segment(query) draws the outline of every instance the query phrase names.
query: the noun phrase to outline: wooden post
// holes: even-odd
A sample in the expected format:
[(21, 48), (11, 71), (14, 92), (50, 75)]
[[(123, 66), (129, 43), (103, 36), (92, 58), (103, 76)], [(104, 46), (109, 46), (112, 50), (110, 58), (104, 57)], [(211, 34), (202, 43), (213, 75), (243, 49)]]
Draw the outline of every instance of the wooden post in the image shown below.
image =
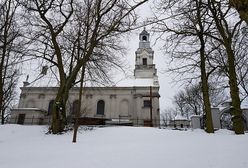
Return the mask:
[(33, 125), (34, 116), (32, 116), (32, 119), (31, 124)]
[(150, 120), (147, 122), (151, 122), (149, 123), (151, 124), (147, 123), (147, 126), (149, 124), (152, 128), (153, 126), (153, 117), (152, 113), (153, 109), (153, 104), (152, 106), (153, 102), (152, 104), (153, 100), (154, 96), (155, 97), (159, 98), (160, 96), (156, 94), (154, 95), (153, 96), (152, 90), (152, 86), (150, 86), (150, 93), (148, 95), (144, 95), (141, 97), (149, 97), (150, 99)]
[(150, 86), (150, 117), (151, 123), (151, 127), (153, 127), (153, 123), (152, 110), (153, 109), (152, 102), (153, 95), (152, 94), (152, 86)]
[(82, 99), (83, 87), (84, 77), (85, 69), (85, 65), (83, 65), (82, 70), (80, 85), (79, 96), (79, 103), (77, 108), (78, 108), (75, 115), (75, 120), (74, 127), (73, 138), (72, 142), (75, 143), (76, 143), (77, 135), (77, 133), (79, 125), (79, 118), (81, 115), (81, 105)]

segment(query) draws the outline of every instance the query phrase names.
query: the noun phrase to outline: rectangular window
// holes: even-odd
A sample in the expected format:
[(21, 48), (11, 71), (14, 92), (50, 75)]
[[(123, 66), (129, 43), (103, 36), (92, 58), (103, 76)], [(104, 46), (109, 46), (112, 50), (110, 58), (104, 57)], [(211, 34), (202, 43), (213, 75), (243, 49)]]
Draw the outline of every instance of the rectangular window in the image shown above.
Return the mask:
[(144, 100), (144, 107), (150, 107), (151, 105), (151, 104), (150, 100)]
[(143, 65), (147, 65), (147, 58), (143, 58)]

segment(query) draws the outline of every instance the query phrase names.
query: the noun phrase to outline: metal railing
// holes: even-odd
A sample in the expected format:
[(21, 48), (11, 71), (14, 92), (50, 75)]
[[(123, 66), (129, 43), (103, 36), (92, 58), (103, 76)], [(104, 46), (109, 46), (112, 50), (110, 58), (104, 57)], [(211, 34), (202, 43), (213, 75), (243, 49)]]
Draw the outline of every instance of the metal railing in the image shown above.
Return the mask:
[(52, 118), (50, 116), (40, 117), (34, 116), (30, 117), (26, 117), (22, 120), (21, 121), (17, 115), (16, 117), (12, 117), (8, 119), (7, 123), (12, 124), (16, 124), (31, 125), (50, 125), (52, 121)]

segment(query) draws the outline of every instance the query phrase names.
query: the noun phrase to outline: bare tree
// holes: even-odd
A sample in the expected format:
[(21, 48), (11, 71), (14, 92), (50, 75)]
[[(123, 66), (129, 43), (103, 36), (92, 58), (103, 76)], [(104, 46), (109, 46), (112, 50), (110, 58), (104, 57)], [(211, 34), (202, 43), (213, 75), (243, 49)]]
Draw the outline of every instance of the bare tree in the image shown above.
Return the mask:
[(19, 4), (14, 0), (4, 0), (0, 2), (0, 21), (1, 19), (0, 26), (0, 80), (0, 104), (1, 124), (4, 124), (9, 111), (15, 97), (15, 90), (18, 78), (18, 74), (17, 65), (21, 58), (22, 51), (24, 47), (24, 43), (22, 43), (20, 31), (16, 21), (17, 11)]
[[(66, 116), (65, 107), (68, 97), (69, 90), (75, 83), (78, 73), (83, 65), (86, 65), (91, 68), (89, 72), (96, 72), (93, 74), (99, 74), (99, 67), (103, 67), (108, 68), (106, 63), (112, 61), (113, 66), (115, 62), (115, 56), (114, 52), (121, 49), (119, 45), (122, 34), (131, 30), (136, 24), (137, 17), (134, 10), (148, 0), (144, 0), (139, 2), (124, 0), (109, 0), (105, 1), (99, 0), (85, 0), (81, 1), (77, 0), (69, 0), (59, 1), (53, 0), (49, 1), (43, 0), (36, 0), (32, 1), (22, 0), (22, 4), (27, 11), (28, 16), (25, 19), (33, 26), (32, 35), (35, 37), (38, 48), (34, 48), (34, 52), (37, 56), (46, 60), (57, 68), (59, 76), (59, 87), (57, 95), (55, 99), (55, 104), (53, 108), (51, 129), (54, 134), (62, 132), (66, 123)], [(89, 71), (86, 68), (85, 72)]]
[[(190, 85), (184, 88), (177, 93), (174, 97), (174, 101), (177, 107), (177, 109), (179, 109), (182, 115), (186, 116), (195, 115), (203, 115), (204, 109), (203, 95), (202, 93), (201, 86), (201, 82), (200, 84), (196, 84)], [(224, 102), (227, 98), (227, 97), (223, 91), (223, 88), (218, 88), (214, 87), (214, 84), (209, 84), (209, 92), (211, 105), (212, 104), (218, 105)]]
[[(152, 21), (156, 23), (155, 26), (159, 25), (159, 28), (155, 28), (155, 31), (158, 31), (164, 33), (166, 32), (170, 34), (167, 38), (167, 42), (173, 47), (170, 52), (172, 54), (171, 57), (173, 61), (172, 64), (176, 64), (174, 60), (179, 60), (181, 64), (176, 63), (177, 67), (170, 70), (173, 72), (177, 72), (181, 75), (187, 74), (191, 73), (188, 79), (189, 80), (201, 78), (201, 84), (203, 96), (204, 107), (204, 111), (206, 115), (206, 130), (209, 134), (214, 132), (212, 121), (211, 112), (211, 107), (209, 98), (208, 81), (209, 75), (216, 69), (209, 66), (207, 62), (208, 55), (206, 49), (207, 41), (206, 34), (211, 26), (208, 15), (208, 9), (206, 9), (204, 4), (202, 0), (176, 1), (170, 0), (172, 1), (162, 1), (165, 2), (161, 5), (159, 5), (159, 10), (162, 11), (166, 18), (157, 17)], [(196, 74), (193, 78), (192, 74)], [(169, 19), (171, 21), (168, 23)]]
[[(208, 85), (209, 79), (213, 77), (213, 73), (219, 75), (218, 72), (225, 71), (229, 81), (230, 93), (234, 110), (233, 115), (234, 129), (237, 134), (243, 133), (242, 128), (243, 123), (241, 114), (238, 84), (238, 79), (236, 71), (238, 61), (238, 57), (243, 58), (244, 54), (239, 55), (237, 47), (238, 46), (244, 47), (245, 45), (240, 42), (244, 39), (241, 35), (241, 26), (242, 21), (238, 20), (235, 12), (224, 1), (207, 0), (172, 1), (165, 1), (165, 6), (161, 5), (162, 16), (165, 15), (165, 19), (160, 17), (154, 19), (159, 28), (157, 30), (163, 33), (168, 32), (167, 38), (168, 48), (171, 55), (173, 65), (176, 59), (176, 67), (170, 69), (174, 72), (178, 72), (183, 77), (190, 73), (190, 75), (187, 79), (191, 81), (200, 77), (201, 81), (204, 104), (207, 120), (211, 122), (211, 116)], [(213, 128), (210, 122), (207, 126), (207, 132), (212, 132)], [(163, 9), (167, 9), (168, 13), (164, 12)], [(245, 54), (244, 50), (238, 50)], [(230, 21), (234, 19), (234, 22)]]
[(230, 90), (230, 95), (232, 100), (233, 112), (233, 127), (236, 134), (244, 134), (242, 111), (240, 107), (241, 103), (239, 95), (238, 81), (237, 76), (236, 67), (237, 56), (236, 56), (233, 43), (234, 43), (234, 37), (242, 21), (238, 21), (233, 24), (235, 25), (231, 25), (228, 21), (228, 16), (232, 15), (233, 18), (235, 18), (235, 13), (231, 11), (229, 6), (227, 4), (213, 0), (208, 0), (208, 5), (209, 9), (211, 12), (211, 17), (213, 18), (216, 28), (218, 32), (217, 34), (210, 36), (214, 39), (224, 47), (226, 56), (227, 56), (227, 62), (226, 71), (228, 75)]
[(162, 126), (167, 127), (169, 125), (170, 121), (174, 119), (174, 118), (177, 114), (176, 110), (173, 108), (168, 108), (164, 110), (161, 114), (162, 122)]
[(190, 108), (189, 107), (186, 101), (186, 96), (184, 91), (180, 91), (173, 97), (174, 101), (173, 102), (175, 103), (176, 107), (176, 111), (180, 113), (183, 116), (190, 114), (189, 113)]

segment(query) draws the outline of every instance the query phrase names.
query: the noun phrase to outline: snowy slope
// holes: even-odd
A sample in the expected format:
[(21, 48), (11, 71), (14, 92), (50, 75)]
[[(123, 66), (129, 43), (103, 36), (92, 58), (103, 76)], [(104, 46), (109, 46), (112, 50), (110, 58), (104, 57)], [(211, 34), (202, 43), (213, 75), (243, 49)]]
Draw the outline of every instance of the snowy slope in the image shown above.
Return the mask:
[(119, 127), (97, 128), (90, 131), (81, 130), (78, 136), (78, 141), (75, 145), (71, 142), (72, 136), (71, 132), (64, 135), (45, 135), (46, 127), (42, 126), (30, 126), (6, 125), (0, 127), (0, 168), (93, 168), (167, 168), (199, 168), (248, 168), (248, 162), (247, 156), (248, 152), (248, 134), (237, 136), (228, 131), (222, 130), (210, 135), (200, 130), (180, 131), (151, 128)]

